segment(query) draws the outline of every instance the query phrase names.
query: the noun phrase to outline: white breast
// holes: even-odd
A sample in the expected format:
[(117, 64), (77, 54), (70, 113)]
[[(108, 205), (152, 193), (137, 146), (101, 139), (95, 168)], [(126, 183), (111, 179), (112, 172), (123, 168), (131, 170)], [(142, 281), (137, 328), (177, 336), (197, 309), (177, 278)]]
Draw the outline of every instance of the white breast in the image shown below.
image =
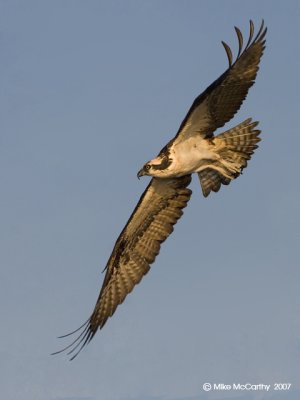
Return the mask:
[(189, 173), (196, 172), (199, 167), (204, 160), (213, 160), (217, 158), (217, 155), (214, 151), (214, 146), (207, 140), (200, 137), (191, 137), (186, 140), (175, 145), (171, 146), (170, 152), (170, 156), (173, 161), (170, 167), (170, 172), (172, 171), (173, 174), (178, 176), (183, 175)]

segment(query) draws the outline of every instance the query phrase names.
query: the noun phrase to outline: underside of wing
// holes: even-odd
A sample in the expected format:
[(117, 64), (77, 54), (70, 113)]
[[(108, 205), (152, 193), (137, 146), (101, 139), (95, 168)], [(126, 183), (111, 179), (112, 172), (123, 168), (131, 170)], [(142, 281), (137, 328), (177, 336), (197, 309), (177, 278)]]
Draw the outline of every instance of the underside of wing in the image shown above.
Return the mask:
[(239, 109), (243, 101), (246, 97), (249, 89), (254, 83), (259, 67), (259, 63), (265, 47), (265, 37), (267, 28), (264, 28), (264, 23), (263, 21), (256, 36), (254, 38), (254, 26), (252, 21), (250, 21), (250, 30), (248, 42), (243, 49), (243, 36), (239, 28), (235, 27), (239, 45), (236, 59), (233, 62), (233, 56), (230, 48), (224, 41), (222, 43), (226, 51), (229, 63), (229, 68), (200, 95), (196, 98), (181, 125), (174, 140), (177, 142), (185, 140), (189, 137), (198, 134), (205, 138), (212, 137), (215, 130), (223, 125), (230, 120)]
[(161, 243), (171, 234), (174, 225), (183, 213), (182, 209), (187, 205), (192, 192), (187, 187), (191, 180), (191, 175), (175, 179), (159, 179), (153, 178), (143, 194), (139, 202), (118, 239), (106, 267), (106, 272), (103, 284), (94, 310), (88, 321), (73, 333), (82, 330), (79, 336), (68, 346), (60, 351), (69, 350), (68, 354), (75, 352), (74, 358), (80, 351), (93, 337), (98, 329), (103, 327), (109, 317), (113, 315), (118, 305), (122, 303), (125, 298), (148, 271), (159, 252)]

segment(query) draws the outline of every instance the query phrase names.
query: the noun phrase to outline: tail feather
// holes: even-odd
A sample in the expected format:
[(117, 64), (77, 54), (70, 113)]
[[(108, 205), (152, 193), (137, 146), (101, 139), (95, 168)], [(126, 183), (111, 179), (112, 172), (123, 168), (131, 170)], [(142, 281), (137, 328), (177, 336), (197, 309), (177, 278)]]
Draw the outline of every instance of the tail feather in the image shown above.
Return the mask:
[(223, 176), (217, 171), (210, 168), (206, 168), (206, 169), (198, 173), (199, 178), (201, 183), (202, 190), (204, 197), (207, 197), (211, 191), (218, 192), (221, 186), (221, 184), (227, 185), (229, 184), (231, 180)]
[(235, 152), (244, 153), (244, 155), (248, 155), (250, 160), (250, 157), (258, 146), (257, 144), (261, 139), (258, 137), (261, 131), (254, 128), (258, 125), (258, 122), (252, 122), (251, 117), (240, 124), (233, 128), (217, 136), (214, 140), (222, 140), (226, 144), (227, 148), (232, 150)]
[(255, 129), (259, 122), (252, 122), (251, 117), (240, 124), (229, 130), (215, 137), (213, 142), (219, 150), (218, 151), (220, 158), (219, 160), (212, 163), (206, 168), (198, 173), (204, 197), (207, 197), (211, 191), (217, 192), (220, 188), (221, 184), (228, 185), (231, 181), (239, 176), (244, 168), (246, 168), (247, 164), (258, 145), (257, 144), (261, 139), (259, 138), (260, 130)]

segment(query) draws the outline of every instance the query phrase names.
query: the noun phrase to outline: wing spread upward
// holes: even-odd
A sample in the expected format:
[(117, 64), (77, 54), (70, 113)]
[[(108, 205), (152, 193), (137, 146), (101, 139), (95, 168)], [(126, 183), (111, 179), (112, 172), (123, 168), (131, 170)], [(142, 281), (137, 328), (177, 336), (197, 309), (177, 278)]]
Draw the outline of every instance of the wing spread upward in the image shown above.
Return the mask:
[(72, 358), (72, 360), (93, 337), (98, 329), (103, 327), (108, 318), (112, 316), (118, 305), (122, 303), (127, 295), (148, 271), (159, 252), (161, 243), (172, 233), (174, 225), (183, 213), (182, 209), (186, 206), (190, 198), (192, 191), (187, 188), (191, 180), (191, 175), (175, 179), (157, 179), (153, 178), (143, 194), (139, 202), (118, 239), (106, 267), (106, 275), (95, 308), (89, 320), (72, 334), (82, 329), (81, 334), (67, 347), (59, 352), (72, 348), (68, 354), (73, 353), (79, 346), (79, 349)]
[(261, 26), (255, 38), (253, 40), (254, 30), (254, 26), (252, 21), (250, 21), (250, 32), (248, 42), (243, 50), (243, 37), (241, 31), (235, 27), (239, 45), (237, 57), (234, 64), (231, 49), (227, 44), (223, 42), (222, 43), (226, 51), (229, 63), (229, 68), (200, 95), (196, 98), (181, 125), (174, 140), (178, 142), (182, 141), (193, 135), (198, 134), (206, 138), (213, 136), (213, 132), (230, 120), (239, 109), (243, 101), (246, 97), (249, 89), (253, 84), (257, 74), (259, 62), (265, 47), (265, 37), (267, 28), (264, 29), (264, 21)]

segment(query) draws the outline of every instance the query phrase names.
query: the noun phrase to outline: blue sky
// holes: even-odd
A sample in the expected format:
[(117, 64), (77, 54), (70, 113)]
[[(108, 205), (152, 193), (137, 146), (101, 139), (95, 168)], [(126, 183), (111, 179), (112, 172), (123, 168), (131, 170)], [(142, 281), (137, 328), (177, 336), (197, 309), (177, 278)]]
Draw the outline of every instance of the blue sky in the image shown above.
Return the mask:
[[(293, 390), (279, 399), (299, 399), (300, 316), (299, 269), (299, 81), (300, 59), (298, 48), (300, 11), (298, 1), (146, 1), (2, 1), (0, 5), (0, 88), (0, 180), (1, 184), (0, 233), (0, 300), (1, 322), (0, 363), (1, 393), (6, 400), (96, 400), (278, 399), (278, 393), (203, 393), (203, 382), (244, 382), (260, 383), (291, 382)], [(203, 199), (197, 178), (191, 183), (193, 195), (188, 207), (149, 273), (80, 356), (70, 363), (65, 355), (51, 357), (50, 353), (69, 343), (55, 337), (77, 328), (92, 312), (103, 278), (102, 271), (118, 236), (148, 182), (148, 178), (137, 180), (135, 175), (145, 161), (151, 159), (174, 135), (194, 98), (227, 68), (227, 58), (220, 42), (224, 39), (236, 51), (237, 41), (233, 28), (236, 24), (247, 36), (250, 17), (258, 27), (263, 17), (268, 27), (267, 46), (256, 82), (238, 115), (226, 127), (231, 127), (249, 117), (259, 120), (263, 140), (244, 174), (230, 185)]]

